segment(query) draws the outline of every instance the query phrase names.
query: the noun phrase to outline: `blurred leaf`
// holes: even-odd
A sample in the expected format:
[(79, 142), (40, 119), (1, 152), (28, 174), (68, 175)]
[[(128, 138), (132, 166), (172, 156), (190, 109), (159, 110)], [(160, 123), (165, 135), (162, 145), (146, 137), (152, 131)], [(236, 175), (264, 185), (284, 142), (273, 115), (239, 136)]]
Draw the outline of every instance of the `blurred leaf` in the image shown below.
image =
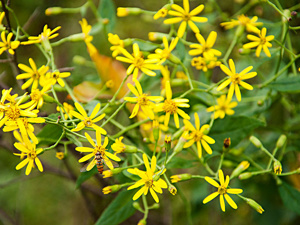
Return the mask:
[(186, 59), (188, 54), (186, 52), (186, 48), (184, 44), (180, 41), (178, 41), (178, 42), (175, 49), (176, 52), (182, 62)]
[(215, 120), (211, 130), (209, 134), (208, 135), (215, 139), (216, 143), (212, 145), (211, 146), (213, 150), (218, 150), (218, 151), (222, 150), (223, 142), (225, 138), (231, 138), (231, 148), (237, 145), (242, 139), (251, 134), (252, 130), (256, 128), (261, 126), (265, 126), (265, 123), (262, 121), (254, 118), (243, 116), (236, 116), (238, 117), (231, 116), (227, 116), (223, 119), (219, 119)]
[(102, 85), (87, 81), (85, 81), (80, 84), (76, 86), (73, 88), (73, 92), (78, 101), (83, 102), (88, 102), (95, 98), (95, 97), (99, 92), (101, 89), (101, 87)]
[(107, 29), (108, 32), (112, 32), (113, 28), (114, 29), (116, 21), (116, 15), (115, 8), (114, 4), (112, 0), (101, 0), (100, 3), (98, 10), (99, 11), (102, 18), (106, 18), (109, 19), (109, 23), (106, 25)]
[(154, 43), (142, 40), (135, 40), (134, 43), (137, 43), (140, 49), (140, 50), (145, 51), (153, 51), (155, 49), (160, 47), (160, 45), (154, 44)]
[(73, 143), (77, 146), (80, 147), (82, 147), (82, 143), (79, 141), (75, 135), (68, 133), (66, 133), (66, 137)]
[(81, 172), (76, 181), (76, 188), (79, 188), (81, 184), (87, 180), (94, 175), (98, 173), (97, 167), (95, 166), (94, 165), (93, 169), (89, 170), (91, 171)]
[(187, 160), (183, 158), (179, 157), (175, 157), (170, 161), (171, 162), (167, 164), (167, 168), (169, 169), (174, 168), (190, 168), (195, 166), (194, 163), (195, 162), (197, 162), (197, 160)]
[(52, 124), (48, 124), (36, 135), (39, 141), (39, 146), (48, 145), (50, 145), (56, 142), (60, 137), (62, 133), (63, 132), (61, 127), (57, 125)]
[(276, 90), (280, 92), (300, 92), (300, 76), (289, 76), (275, 81), (269, 84), (268, 87), (272, 89)]
[(95, 224), (96, 225), (115, 225), (119, 224), (134, 214), (135, 210), (132, 205), (133, 203), (132, 197), (136, 191), (135, 190), (129, 191), (125, 190), (121, 192), (118, 195), (104, 211), (101, 216)]
[(296, 189), (291, 186), (287, 183), (283, 181), (282, 183), (283, 184), (279, 186), (279, 192), (282, 200), (285, 206), (289, 209), (295, 212), (300, 215), (300, 192)]

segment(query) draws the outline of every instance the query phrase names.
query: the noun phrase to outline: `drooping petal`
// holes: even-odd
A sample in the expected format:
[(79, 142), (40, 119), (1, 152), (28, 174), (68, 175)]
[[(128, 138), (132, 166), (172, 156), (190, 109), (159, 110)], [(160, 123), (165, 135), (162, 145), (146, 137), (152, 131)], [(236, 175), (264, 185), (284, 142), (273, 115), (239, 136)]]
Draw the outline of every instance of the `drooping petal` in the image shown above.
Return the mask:
[(220, 205), (223, 212), (225, 212), (225, 205), (224, 196), (222, 195), (220, 195)]
[(212, 200), (220, 194), (217, 192), (215, 192), (209, 195), (203, 200), (203, 204), (207, 204), (206, 203)]
[(35, 160), (35, 164), (36, 164), (39, 171), (42, 172), (43, 172), (43, 167), (41, 162), (36, 156)]

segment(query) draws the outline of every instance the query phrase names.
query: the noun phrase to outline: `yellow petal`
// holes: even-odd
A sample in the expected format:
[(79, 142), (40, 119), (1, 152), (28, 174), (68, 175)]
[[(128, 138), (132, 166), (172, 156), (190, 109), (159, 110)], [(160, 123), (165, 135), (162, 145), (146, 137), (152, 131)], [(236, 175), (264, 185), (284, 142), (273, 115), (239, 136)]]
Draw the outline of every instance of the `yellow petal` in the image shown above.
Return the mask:
[(206, 203), (212, 200), (220, 194), (217, 192), (215, 192), (209, 195), (203, 200), (203, 204), (207, 204)]

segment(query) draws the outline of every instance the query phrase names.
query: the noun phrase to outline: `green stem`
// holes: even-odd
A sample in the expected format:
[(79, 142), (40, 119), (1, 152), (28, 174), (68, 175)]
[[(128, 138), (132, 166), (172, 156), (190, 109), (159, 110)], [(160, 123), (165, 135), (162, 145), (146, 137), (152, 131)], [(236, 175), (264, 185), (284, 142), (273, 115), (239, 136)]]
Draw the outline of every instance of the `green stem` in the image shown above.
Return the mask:
[(145, 119), (147, 120), (140, 121), (131, 125), (126, 127), (126, 129), (122, 130), (116, 134), (111, 137), (116, 138), (120, 136), (130, 130), (143, 124), (152, 120), (148, 119)]
[(197, 175), (192, 175), (192, 177), (190, 178), (197, 179), (205, 179), (205, 176)]
[(146, 222), (147, 219), (149, 210), (146, 198), (146, 197), (143, 193), (142, 197), (144, 208), (144, 216), (143, 218)]
[[(235, 35), (229, 47), (224, 56), (222, 60), (223, 62), (223, 63), (227, 65), (227, 62), (228, 58), (236, 44), (239, 37), (237, 34), (237, 32), (235, 32)], [(239, 30), (239, 27), (238, 28)]]
[(110, 122), (110, 120), (116, 116), (120, 110), (124, 107), (127, 102), (125, 100), (121, 106), (119, 106), (119, 107), (105, 122), (100, 126), (103, 127), (109, 122)]
[(276, 10), (280, 15), (286, 19), (287, 22), (288, 20), (288, 19), (281, 10), (277, 8), (277, 6), (268, 0), (265, 2), (268, 4)]
[[(272, 168), (271, 167), (271, 165), (273, 160), (274, 159), (270, 158), (267, 168), (268, 169)], [(277, 153), (278, 149), (279, 148), (275, 147), (272, 154), (273, 156), (274, 158), (276, 153)]]
[(51, 146), (47, 148), (44, 148), (43, 151), (44, 152), (52, 149), (56, 147), (65, 135), (65, 131), (64, 129), (60, 137), (56, 142), (56, 143)]
[(224, 158), (224, 151), (221, 155), (219, 163), (218, 168), (215, 174), (216, 178), (218, 175), (218, 173), (222, 166)]
[(192, 80), (190, 76), (189, 72), (185, 65), (180, 61), (180, 64), (188, 78), (189, 84), (191, 89), (195, 88), (193, 86)]
[(299, 169), (285, 173), (278, 174), (277, 176), (286, 176), (296, 174), (300, 174), (300, 170)]
[(276, 161), (277, 159), (263, 146), (262, 145), (260, 149), (265, 153), (272, 159), (270, 160)]

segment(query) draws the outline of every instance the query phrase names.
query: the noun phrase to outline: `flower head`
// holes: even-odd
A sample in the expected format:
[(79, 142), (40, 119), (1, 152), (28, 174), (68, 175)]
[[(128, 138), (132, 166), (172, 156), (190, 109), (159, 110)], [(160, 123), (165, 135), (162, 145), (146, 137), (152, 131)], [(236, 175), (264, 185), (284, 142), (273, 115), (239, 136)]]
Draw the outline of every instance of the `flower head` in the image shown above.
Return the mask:
[(176, 4), (172, 4), (171, 6), (173, 10), (169, 10), (168, 13), (169, 15), (174, 16), (174, 18), (170, 18), (165, 20), (164, 23), (167, 24), (172, 24), (181, 22), (177, 34), (178, 37), (183, 37), (184, 33), (186, 30), (187, 25), (192, 29), (194, 33), (199, 33), (199, 29), (195, 24), (194, 22), (199, 22), (204, 23), (202, 22), (207, 22), (207, 18), (203, 17), (197, 17), (196, 15), (202, 12), (204, 8), (204, 5), (202, 4), (197, 7), (191, 11), (190, 10), (189, 0), (183, 0), (183, 8), (180, 6)]
[(156, 74), (153, 70), (158, 70), (160, 66), (155, 64), (160, 60), (156, 58), (148, 59), (144, 59), (142, 52), (141, 52), (137, 43), (133, 43), (133, 53), (132, 55), (126, 50), (124, 48), (120, 49), (122, 53), (125, 57), (121, 56), (117, 56), (116, 59), (123, 62), (132, 64), (128, 67), (127, 72), (128, 75), (133, 74), (133, 80), (136, 80), (138, 76), (139, 71), (143, 71), (146, 75), (151, 76), (156, 76)]
[(110, 50), (113, 51), (112, 56), (115, 57), (121, 53), (121, 51), (124, 47), (124, 41), (120, 39), (118, 35), (116, 34), (109, 33), (108, 36), (108, 40), (113, 46), (110, 47)]
[(59, 113), (61, 109), (64, 114), (64, 119), (67, 120), (69, 116), (71, 118), (73, 117), (71, 113), (71, 111), (75, 110), (73, 109), (75, 108), (71, 105), (65, 102), (64, 101), (63, 106), (62, 108), (58, 106), (57, 107), (56, 109)]
[(157, 19), (166, 17), (168, 14), (168, 9), (164, 7), (162, 8), (161, 9), (157, 11), (153, 17), (154, 20), (158, 20)]
[(247, 28), (245, 29), (249, 32), (251, 32), (258, 26), (260, 26), (264, 23), (259, 22), (255, 22), (259, 19), (258, 18), (257, 16), (252, 17), (251, 19), (243, 14), (238, 16), (238, 20), (231, 19), (231, 21), (229, 22), (225, 22), (221, 23), (221, 27), (222, 26), (226, 29), (231, 29), (237, 26), (242, 26)]
[(44, 151), (42, 150), (44, 149), (40, 148), (36, 149), (36, 144), (30, 142), (28, 138), (24, 138), (26, 145), (24, 145), (20, 143), (15, 143), (14, 146), (22, 153), (14, 153), (14, 155), (21, 156), (21, 155), (27, 157), (16, 166), (16, 170), (18, 170), (26, 166), (27, 164), (27, 167), (25, 173), (27, 175), (29, 175), (31, 171), (34, 166), (34, 162), (41, 173), (42, 171), (43, 173), (43, 167), (40, 160), (39, 160), (37, 156)]
[(64, 152), (56, 152), (56, 158), (58, 158), (60, 160), (64, 159), (65, 155)]
[(149, 95), (143, 93), (142, 88), (138, 80), (135, 80), (136, 89), (132, 84), (128, 83), (127, 85), (128, 87), (136, 97), (137, 98), (131, 97), (125, 97), (124, 100), (134, 103), (136, 103), (131, 115), (129, 118), (132, 118), (136, 116), (140, 108), (141, 108), (144, 113), (151, 119), (152, 119), (153, 121), (154, 117), (153, 109), (155, 105), (153, 102), (153, 101), (157, 103), (163, 100), (163, 97), (159, 96), (147, 96)]
[(87, 20), (84, 17), (81, 22), (80, 20), (79, 23), (81, 26), (82, 32), (84, 35), (84, 41), (87, 42), (91, 42), (93, 40), (93, 36), (89, 35), (90, 32), (92, 28), (92, 26), (88, 24)]
[(116, 154), (124, 152), (126, 147), (124, 143), (122, 143), (123, 137), (122, 135), (119, 139), (117, 138), (116, 137), (115, 143), (111, 145), (111, 147), (116, 153)]
[(106, 146), (107, 148), (108, 143), (108, 139), (109, 138), (105, 137), (103, 145), (102, 142), (101, 133), (98, 131), (96, 131), (96, 144), (92, 139), (89, 134), (85, 133), (86, 138), (93, 147), (94, 148), (86, 147), (76, 147), (75, 151), (84, 152), (90, 152), (90, 153), (84, 156), (78, 161), (79, 163), (84, 162), (92, 158), (93, 158), (91, 162), (90, 162), (85, 170), (90, 171), (96, 164), (96, 154), (98, 151), (101, 155), (104, 162), (109, 168), (111, 170), (115, 168), (110, 160), (111, 159), (115, 161), (120, 161), (121, 159), (117, 156), (107, 151)]
[(100, 103), (97, 104), (93, 110), (90, 116), (88, 116), (86, 112), (82, 106), (79, 103), (75, 102), (75, 106), (79, 113), (73, 110), (69, 113), (73, 116), (81, 120), (81, 121), (77, 126), (76, 128), (72, 129), (72, 131), (79, 131), (83, 129), (85, 127), (90, 127), (94, 129), (104, 135), (108, 134), (107, 133), (104, 129), (96, 125), (95, 123), (99, 121), (105, 117), (105, 115), (104, 113), (100, 115), (97, 118), (96, 116), (100, 109)]
[(30, 96), (31, 97), (31, 101), (23, 105), (25, 108), (30, 107), (30, 108), (34, 108), (36, 107), (38, 109), (42, 107), (44, 103), (44, 97), (49, 95), (46, 94), (46, 92), (50, 89), (51, 85), (52, 84), (47, 84), (49, 85), (45, 85), (41, 90), (37, 89), (32, 89)]
[(212, 69), (215, 68), (215, 67), (220, 65), (221, 63), (219, 60), (218, 62), (216, 57), (204, 57), (198, 56), (200, 57), (194, 57), (191, 62), (191, 65), (195, 67), (198, 70), (203, 70), (205, 73), (208, 69)]
[(8, 52), (12, 55), (14, 55), (14, 49), (18, 48), (19, 44), (20, 46), (20, 41), (11, 41), (12, 36), (13, 38), (13, 33), (9, 33), (6, 39), (5, 32), (6, 31), (2, 31), (1, 36), (2, 42), (0, 42), (0, 56), (4, 51), (8, 50)]
[(198, 156), (200, 159), (202, 156), (202, 146), (208, 154), (212, 154), (212, 150), (210, 146), (207, 144), (214, 144), (215, 142), (216, 141), (212, 138), (206, 135), (205, 132), (209, 127), (209, 126), (210, 125), (206, 124), (201, 127), (200, 126), (200, 122), (199, 117), (197, 113), (194, 114), (195, 119), (195, 123), (196, 127), (193, 126), (190, 121), (184, 119), (185, 129), (192, 133), (189, 133), (188, 135), (188, 139), (190, 139), (186, 144), (185, 142), (184, 148), (188, 148), (189, 147), (193, 144), (195, 143), (197, 144)]
[(31, 36), (28, 38), (29, 40), (25, 42), (22, 42), (23, 45), (27, 45), (31, 44), (40, 43), (47, 40), (47, 41), (56, 37), (60, 34), (54, 32), (58, 31), (61, 27), (61, 26), (56, 27), (56, 28), (51, 31), (51, 29), (47, 27), (49, 26), (46, 24), (43, 29), (43, 32), (37, 36)]
[(204, 57), (206, 58), (210, 58), (216, 56), (221, 56), (222, 53), (221, 52), (217, 50), (212, 48), (215, 43), (217, 37), (217, 33), (215, 31), (211, 31), (206, 41), (200, 33), (196, 33), (196, 37), (198, 41), (201, 44), (192, 44), (191, 43), (190, 48), (195, 48), (191, 50), (190, 49), (189, 54), (193, 56), (203, 54)]
[(227, 95), (222, 95), (221, 97), (217, 99), (217, 105), (207, 108), (207, 112), (213, 112), (214, 110), (214, 119), (221, 118), (219, 119), (223, 119), (227, 113), (228, 116), (229, 115), (233, 115), (234, 113), (235, 112), (231, 109), (237, 106), (237, 102), (230, 102), (226, 96)]
[(142, 171), (136, 168), (126, 170), (130, 173), (139, 176), (141, 179), (135, 183), (135, 184), (128, 187), (127, 190), (130, 190), (136, 188), (141, 187), (139, 191), (133, 196), (133, 200), (135, 200), (139, 198), (142, 194), (147, 195), (149, 191), (154, 199), (158, 204), (159, 200), (159, 199), (156, 193), (162, 193), (162, 188), (167, 188), (167, 183), (162, 179), (161, 178), (155, 179), (155, 176), (163, 174), (166, 171), (159, 171), (155, 173), (156, 167), (156, 158), (157, 157), (153, 156), (151, 162), (151, 168), (146, 154), (143, 154), (143, 159), (146, 169), (146, 171)]
[(238, 101), (241, 101), (241, 95), (239, 85), (243, 87), (248, 90), (252, 90), (253, 88), (251, 85), (243, 81), (244, 80), (252, 78), (256, 76), (257, 74), (256, 72), (252, 72), (248, 73), (253, 67), (254, 66), (250, 66), (246, 68), (239, 73), (236, 72), (236, 69), (234, 63), (232, 59), (229, 59), (229, 68), (222, 64), (220, 66), (221, 70), (229, 76), (229, 78), (219, 85), (217, 89), (219, 91), (223, 89), (230, 84), (231, 84), (228, 92), (228, 96), (227, 97), (228, 101), (231, 101), (234, 91), (235, 93)]
[(19, 74), (16, 78), (17, 79), (26, 79), (31, 78), (25, 82), (22, 86), (22, 89), (26, 89), (31, 85), (32, 85), (32, 89), (37, 89), (39, 82), (41, 86), (43, 86), (44, 78), (44, 77), (46, 73), (49, 69), (49, 67), (44, 65), (37, 69), (37, 67), (33, 59), (31, 58), (29, 58), (29, 63), (31, 67), (31, 68), (24, 64), (18, 64), (18, 67), (26, 73)]
[(248, 34), (247, 37), (251, 42), (243, 45), (244, 50), (245, 49), (248, 49), (257, 47), (256, 52), (256, 57), (259, 57), (262, 49), (268, 57), (271, 57), (270, 51), (269, 51), (268, 47), (272, 47), (272, 44), (269, 42), (272, 41), (274, 39), (274, 35), (265, 36), (267, 31), (266, 28), (262, 28), (262, 30), (261, 31), (256, 28), (256, 32), (258, 36), (259, 37), (253, 36), (255, 35)]
[(65, 78), (70, 76), (71, 75), (70, 72), (63, 72), (55, 71), (53, 72), (48, 72), (46, 75), (45, 83), (49, 83), (48, 82), (52, 85), (56, 84), (57, 83), (62, 87), (66, 86), (65, 85), (64, 80), (61, 78)]
[(220, 184), (219, 184), (214, 180), (211, 178), (206, 176), (205, 179), (206, 181), (218, 189), (217, 191), (213, 193), (208, 196), (203, 200), (203, 204), (205, 204), (213, 199), (219, 195), (220, 195), (220, 205), (223, 212), (225, 212), (225, 205), (224, 196), (228, 203), (232, 208), (237, 209), (237, 205), (236, 204), (228, 194), (239, 194), (243, 192), (243, 190), (241, 189), (232, 188), (228, 188), (229, 180), (230, 180), (228, 175), (227, 174), (225, 181), (224, 179), (224, 175), (222, 170), (219, 170), (219, 180)]

